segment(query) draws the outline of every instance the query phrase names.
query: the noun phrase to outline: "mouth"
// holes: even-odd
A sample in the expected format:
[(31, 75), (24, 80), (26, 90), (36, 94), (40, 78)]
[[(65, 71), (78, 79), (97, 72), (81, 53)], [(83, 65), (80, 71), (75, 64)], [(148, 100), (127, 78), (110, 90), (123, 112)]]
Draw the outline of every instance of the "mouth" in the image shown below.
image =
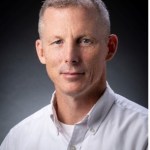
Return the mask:
[(65, 79), (70, 80), (77, 80), (84, 76), (86, 74), (83, 72), (62, 72), (61, 74)]

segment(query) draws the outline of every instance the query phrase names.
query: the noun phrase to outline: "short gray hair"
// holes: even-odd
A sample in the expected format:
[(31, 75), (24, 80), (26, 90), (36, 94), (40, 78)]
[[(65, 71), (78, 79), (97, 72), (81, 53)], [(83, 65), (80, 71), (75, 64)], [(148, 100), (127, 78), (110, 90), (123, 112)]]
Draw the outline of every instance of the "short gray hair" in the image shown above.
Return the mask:
[(109, 34), (110, 32), (110, 22), (109, 13), (106, 7), (106, 6), (102, 0), (45, 0), (40, 10), (39, 17), (38, 30), (40, 37), (41, 35), (42, 18), (46, 9), (50, 7), (57, 8), (62, 8), (70, 6), (81, 6), (87, 8), (96, 8), (98, 10), (100, 17), (101, 20), (105, 28), (107, 33)]

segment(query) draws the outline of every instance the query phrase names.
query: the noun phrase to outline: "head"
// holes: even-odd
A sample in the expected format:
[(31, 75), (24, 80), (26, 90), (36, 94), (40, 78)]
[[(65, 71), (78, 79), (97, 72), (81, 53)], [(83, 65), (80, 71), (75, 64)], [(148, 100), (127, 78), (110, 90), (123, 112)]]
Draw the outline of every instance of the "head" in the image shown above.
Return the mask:
[(47, 72), (49, 76), (53, 82), (57, 92), (59, 92), (70, 95), (75, 96), (93, 92), (100, 91), (104, 90), (106, 81), (106, 63), (113, 58), (117, 48), (117, 36), (110, 34), (110, 25), (109, 14), (104, 4), (101, 0), (46, 0), (43, 5), (40, 11), (39, 20), (39, 32), (40, 38), (36, 42), (36, 47), (38, 56), (42, 64), (46, 65)]

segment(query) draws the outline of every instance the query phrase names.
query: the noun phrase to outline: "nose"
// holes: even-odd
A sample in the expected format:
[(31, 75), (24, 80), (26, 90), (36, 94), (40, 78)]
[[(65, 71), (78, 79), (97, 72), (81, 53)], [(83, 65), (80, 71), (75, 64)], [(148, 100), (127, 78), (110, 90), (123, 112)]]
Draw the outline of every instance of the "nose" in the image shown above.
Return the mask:
[(78, 48), (73, 42), (70, 42), (66, 43), (66, 45), (64, 51), (64, 59), (65, 63), (73, 65), (75, 65), (79, 64), (80, 60), (80, 53)]

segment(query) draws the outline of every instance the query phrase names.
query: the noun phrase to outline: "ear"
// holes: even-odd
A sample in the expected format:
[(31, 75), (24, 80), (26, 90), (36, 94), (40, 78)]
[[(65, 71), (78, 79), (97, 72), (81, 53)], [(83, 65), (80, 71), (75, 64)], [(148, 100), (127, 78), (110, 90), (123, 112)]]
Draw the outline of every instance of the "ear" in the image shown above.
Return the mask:
[(36, 39), (35, 45), (37, 54), (39, 59), (42, 64), (45, 64), (45, 57), (43, 48), (42, 43), (42, 42), (39, 38), (37, 41)]
[(111, 60), (114, 56), (117, 50), (118, 44), (118, 39), (117, 35), (113, 34), (112, 33), (109, 37), (108, 42), (108, 46), (107, 44), (108, 48), (108, 53), (106, 59), (107, 61)]

